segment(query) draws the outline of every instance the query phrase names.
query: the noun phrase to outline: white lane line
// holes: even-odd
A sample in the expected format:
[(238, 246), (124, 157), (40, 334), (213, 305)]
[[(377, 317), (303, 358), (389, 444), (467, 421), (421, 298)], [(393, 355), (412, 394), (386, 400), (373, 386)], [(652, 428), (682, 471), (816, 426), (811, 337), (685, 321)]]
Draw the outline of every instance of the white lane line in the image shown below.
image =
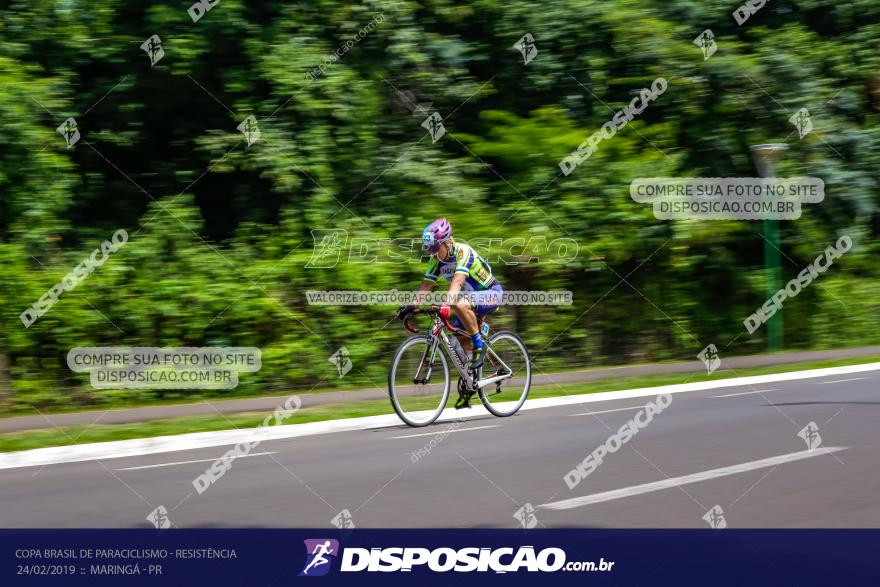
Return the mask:
[(554, 510), (564, 510), (613, 500), (699, 482), (773, 466), (845, 450), (850, 447), (823, 447), (811, 451), (807, 450), (768, 458), (702, 472), (629, 487), (620, 489), (543, 504), (538, 507)]
[[(131, 467), (115, 469), (117, 471), (126, 471), (144, 469), (172, 466), (186, 464), (206, 462), (212, 462), (218, 460), (218, 458), (194, 460), (174, 462)], [(231, 459), (237, 459), (249, 457), (277, 454), (277, 450), (272, 452), (261, 452), (229, 457)]]
[(438, 430), (434, 432), (422, 433), (390, 437), (387, 439), (400, 439), (417, 437), (426, 436), (445, 435), (456, 432), (460, 432), (491, 428), (500, 427), (500, 425), (488, 425), (484, 426), (481, 426), (457, 429), (448, 429)]
[(645, 405), (638, 406), (634, 406), (599, 411), (580, 413), (574, 414), (570, 414), (567, 416), (580, 416), (602, 414), (630, 410), (635, 410), (640, 409), (645, 407)]
[(721, 398), (738, 396), (776, 391), (780, 390), (780, 388), (773, 388), (771, 389), (761, 390), (745, 392), (736, 393), (720, 395), (715, 396), (711, 396), (711, 398)]
[[(235, 429), (181, 434), (157, 437), (61, 446), (0, 453), (0, 469), (37, 466), (102, 459), (119, 458), (232, 445), (245, 442), (300, 438), (314, 435), (369, 430), (383, 427), (398, 428), (401, 422), (395, 413), (381, 415), (246, 429)], [(719, 389), (765, 385), (783, 381), (792, 381), (823, 377), (848, 375), (880, 370), (880, 361), (868, 364), (798, 371), (766, 375), (735, 378), (615, 391), (532, 399), (522, 406), (522, 411), (537, 410), (562, 406), (638, 398), (649, 398), (664, 393), (674, 394)], [(466, 415), (450, 410), (438, 419), (438, 424), (489, 416), (489, 412), (481, 405), (471, 407)], [(504, 410), (512, 402), (504, 402), (499, 407)]]
[(868, 377), (859, 377), (855, 378), (851, 378), (839, 380), (827, 381), (821, 382), (817, 382), (814, 384), (820, 385), (837, 383), (860, 380), (869, 379)]

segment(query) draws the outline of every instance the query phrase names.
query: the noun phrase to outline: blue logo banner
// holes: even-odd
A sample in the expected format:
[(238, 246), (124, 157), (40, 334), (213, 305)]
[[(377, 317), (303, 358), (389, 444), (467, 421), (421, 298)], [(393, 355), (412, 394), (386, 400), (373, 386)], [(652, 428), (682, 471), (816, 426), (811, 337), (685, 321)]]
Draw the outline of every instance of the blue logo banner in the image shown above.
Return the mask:
[(339, 585), (411, 585), (415, 580), (421, 585), (549, 584), (594, 585), (795, 585), (876, 584), (879, 568), (880, 530), (668, 530), (542, 529), (520, 530), (451, 529), (387, 530), (330, 530), (326, 529), (0, 530), (0, 585), (194, 585), (257, 585), (278, 586), (294, 584)]

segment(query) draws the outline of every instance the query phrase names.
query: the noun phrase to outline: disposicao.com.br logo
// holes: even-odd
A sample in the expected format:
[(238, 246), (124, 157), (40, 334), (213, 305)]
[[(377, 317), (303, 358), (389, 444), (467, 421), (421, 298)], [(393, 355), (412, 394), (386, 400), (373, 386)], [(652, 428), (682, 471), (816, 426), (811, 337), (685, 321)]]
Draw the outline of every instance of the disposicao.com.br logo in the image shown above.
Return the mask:
[[(425, 569), (432, 572), (483, 572), (506, 573), (523, 571), (531, 572), (582, 571), (610, 571), (615, 563), (602, 558), (598, 561), (567, 561), (564, 549), (552, 547), (536, 551), (533, 546), (522, 546), (518, 548), (506, 547), (495, 548), (479, 547), (450, 548), (396, 547), (371, 548), (347, 547), (342, 550), (339, 572), (408, 572)], [(330, 560), (327, 556), (336, 556), (338, 543), (331, 539), (305, 540), (308, 554), (305, 567), (299, 576), (315, 576), (324, 575), (330, 570)]]
[(338, 554), (339, 548), (338, 540), (333, 539), (304, 539), (306, 551), (306, 562), (304, 567), (299, 576), (322, 576), (327, 574), (330, 570), (332, 558)]

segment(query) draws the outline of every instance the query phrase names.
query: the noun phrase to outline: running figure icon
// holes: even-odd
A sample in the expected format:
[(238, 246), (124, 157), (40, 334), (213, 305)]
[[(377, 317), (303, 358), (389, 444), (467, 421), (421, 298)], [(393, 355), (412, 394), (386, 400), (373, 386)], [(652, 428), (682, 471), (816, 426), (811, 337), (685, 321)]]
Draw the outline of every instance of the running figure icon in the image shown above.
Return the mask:
[(299, 576), (321, 576), (327, 574), (330, 568), (331, 557), (335, 557), (338, 553), (338, 541), (333, 539), (309, 539), (305, 541), (307, 556), (306, 564)]

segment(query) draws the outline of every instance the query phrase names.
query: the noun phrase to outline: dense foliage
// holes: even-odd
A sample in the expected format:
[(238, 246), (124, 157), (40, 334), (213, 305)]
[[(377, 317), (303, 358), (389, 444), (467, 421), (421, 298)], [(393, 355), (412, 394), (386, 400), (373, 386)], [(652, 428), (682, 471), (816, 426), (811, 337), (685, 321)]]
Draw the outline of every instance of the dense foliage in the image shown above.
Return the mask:
[[(580, 251), (572, 262), (494, 263), (506, 288), (572, 290), (571, 307), (510, 307), (499, 312), (493, 324), (514, 327), (529, 343), (541, 371), (583, 365), (693, 357), (710, 342), (729, 355), (766, 350), (766, 328), (748, 336), (741, 321), (765, 300), (762, 224), (744, 221), (660, 221), (628, 195), (632, 179), (651, 176), (753, 176), (750, 144), (786, 141), (779, 175), (816, 175), (827, 183), (827, 199), (780, 225), (784, 280), (790, 279), (843, 233), (852, 236), (855, 248), (784, 309), (786, 349), (880, 343), (877, 326), (880, 139), (880, 4), (873, 0), (771, 2), (738, 27), (734, 0), (571, 0), (549, 3), (483, 0), (259, 2), (220, 0), (195, 23), (182, 2), (16, 0), (0, 3), (0, 381), (5, 407), (149, 400), (153, 392), (96, 392), (66, 367), (65, 354), (74, 346), (258, 346), (263, 352), (263, 370), (243, 377), (238, 393), (267, 393), (336, 383), (336, 367), (327, 358), (343, 344), (355, 365), (345, 383), (382, 386), (389, 355), (405, 334), (391, 319), (394, 307), (317, 307), (306, 304), (306, 289), (371, 290), (417, 286), (421, 272), (417, 253), (365, 263), (343, 257), (333, 268), (309, 267), (315, 229), (345, 229), (350, 237), (412, 238), (434, 217), (447, 215), (460, 238), (574, 238)], [(567, 177), (557, 163), (658, 76), (668, 79), (667, 91)], [(18, 316), (119, 228), (128, 231), (130, 241), (27, 329)], [(788, 118), (804, 106), (812, 113), (814, 131), (801, 140)], [(719, 50), (707, 61), (692, 39), (712, 28)], [(434, 143), (421, 123), (434, 110), (442, 116), (446, 134)], [(69, 149), (56, 127), (73, 116), (83, 138)], [(526, 33), (533, 35), (539, 53), (529, 64), (513, 46)], [(250, 146), (236, 126), (255, 115), (262, 136)], [(160, 36), (164, 55), (154, 66), (141, 46), (153, 34)]]

